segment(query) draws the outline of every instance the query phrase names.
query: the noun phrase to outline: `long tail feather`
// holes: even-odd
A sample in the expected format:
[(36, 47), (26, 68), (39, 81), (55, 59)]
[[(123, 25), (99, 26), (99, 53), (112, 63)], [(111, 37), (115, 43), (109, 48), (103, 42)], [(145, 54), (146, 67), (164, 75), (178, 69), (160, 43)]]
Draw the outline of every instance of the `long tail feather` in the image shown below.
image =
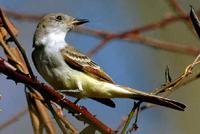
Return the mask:
[(153, 95), (139, 91), (132, 89), (128, 88), (128, 90), (133, 92), (132, 96), (130, 98), (137, 100), (144, 101), (142, 102), (147, 102), (155, 104), (162, 106), (168, 107), (176, 110), (185, 111), (183, 110), (187, 107), (184, 104), (177, 101), (162, 97), (161, 96)]
[(178, 110), (183, 111), (185, 111), (183, 110), (187, 107), (185, 105), (181, 103), (174, 100), (168, 99), (163, 97), (152, 95), (140, 94), (136, 94), (138, 95), (134, 95), (132, 98), (132, 99), (136, 99), (142, 101), (151, 103), (167, 107)]

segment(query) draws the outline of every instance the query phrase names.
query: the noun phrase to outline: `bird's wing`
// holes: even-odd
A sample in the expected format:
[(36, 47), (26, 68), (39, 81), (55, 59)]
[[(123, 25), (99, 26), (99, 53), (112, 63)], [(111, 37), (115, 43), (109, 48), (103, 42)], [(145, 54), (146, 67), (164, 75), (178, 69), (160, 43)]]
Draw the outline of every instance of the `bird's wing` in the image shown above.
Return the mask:
[(76, 70), (78, 70), (86, 73), (92, 77), (102, 81), (105, 81), (110, 83), (114, 83), (109, 75), (104, 72), (101, 68), (88, 57), (80, 52), (74, 48), (70, 46), (68, 46), (62, 49), (61, 48), (61, 53), (66, 63), (72, 68)]

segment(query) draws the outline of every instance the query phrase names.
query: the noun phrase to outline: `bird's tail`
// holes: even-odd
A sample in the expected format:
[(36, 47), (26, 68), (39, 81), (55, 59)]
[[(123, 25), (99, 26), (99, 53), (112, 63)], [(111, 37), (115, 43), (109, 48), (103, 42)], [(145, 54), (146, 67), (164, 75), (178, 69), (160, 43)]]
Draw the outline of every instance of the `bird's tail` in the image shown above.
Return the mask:
[(122, 86), (111, 83), (103, 82), (94, 82), (87, 86), (91, 88), (85, 88), (85, 95), (86, 93), (87, 97), (94, 98), (129, 98), (142, 101), (143, 102), (147, 102), (163, 106), (178, 110), (183, 111), (185, 111), (184, 110), (186, 106), (183, 104), (174, 100), (169, 99), (159, 96), (150, 94), (127, 87)]
[(183, 110), (187, 107), (184, 104), (177, 101), (166, 98), (159, 96), (146, 93), (136, 90), (126, 87), (122, 87), (126, 89), (126, 90), (130, 90), (128, 91), (132, 92), (132, 95), (129, 96), (129, 98), (142, 101), (143, 102), (148, 102), (153, 104), (157, 104), (158, 105), (168, 107), (176, 110), (185, 111)]

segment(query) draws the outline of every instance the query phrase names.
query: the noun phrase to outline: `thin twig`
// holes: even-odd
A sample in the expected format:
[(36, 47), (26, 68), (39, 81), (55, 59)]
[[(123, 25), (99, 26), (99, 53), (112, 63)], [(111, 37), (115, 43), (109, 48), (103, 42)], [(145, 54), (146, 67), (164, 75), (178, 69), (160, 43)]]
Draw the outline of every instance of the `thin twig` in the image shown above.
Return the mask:
[[(124, 39), (132, 41), (135, 41), (140, 42), (145, 44), (143, 45), (148, 45), (152, 47), (158, 48), (174, 52), (178, 52), (193, 56), (196, 56), (199, 52), (200, 50), (196, 48), (186, 47), (181, 47), (186, 45), (177, 44), (174, 49), (173, 46), (176, 43), (169, 43), (161, 41), (139, 35), (137, 36), (140, 36), (140, 39), (136, 38), (134, 38), (135, 34), (139, 34), (140, 33), (158, 29), (175, 22), (178, 21), (184, 20), (185, 21), (189, 21), (190, 18), (189, 15), (180, 15), (176, 16), (170, 16), (163, 19), (159, 21), (154, 22), (140, 27), (134, 28), (128, 31), (119, 34), (109, 33), (111, 32), (106, 32), (95, 30), (84, 28), (78, 28), (76, 32), (78, 32), (92, 36), (93, 36), (105, 39), (94, 48), (88, 52), (89, 57), (90, 56), (92, 56), (95, 54), (110, 41), (114, 39)], [(16, 19), (21, 20), (26, 20), (24, 21), (30, 20), (31, 22), (34, 21), (38, 21), (41, 17), (41, 15), (35, 15), (18, 13), (6, 10), (5, 10), (8, 14)], [(200, 11), (198, 11), (197, 15), (200, 15)], [(153, 43), (157, 43), (158, 41), (159, 45)], [(167, 45), (166, 44), (166, 43), (170, 45), (169, 46)], [(150, 40), (150, 45), (149, 43)], [(190, 46), (192, 45), (187, 45)]]
[[(164, 86), (160, 88), (155, 89), (150, 93), (156, 95), (157, 95), (161, 93), (169, 91), (170, 93), (166, 95), (171, 95), (169, 94), (173, 92), (171, 91), (174, 91), (178, 86), (179, 88), (182, 84), (186, 84), (182, 82), (188, 77), (188, 76), (192, 74), (192, 71), (195, 66), (199, 64), (200, 64), (199, 58), (200, 60), (200, 54), (199, 54), (192, 63), (188, 65), (185, 69), (184, 73), (179, 77), (173, 81), (169, 83), (164, 84)], [(133, 108), (129, 114), (127, 121), (123, 129), (121, 134), (124, 134), (127, 128), (130, 123), (131, 119), (135, 116), (135, 113), (137, 113), (136, 108), (138, 108), (140, 106), (141, 102), (140, 101), (136, 103), (133, 107)], [(155, 106), (154, 104), (150, 104), (146, 103), (148, 104), (144, 106), (140, 109), (140, 112), (148, 108)], [(136, 125), (136, 121), (133, 125), (134, 126)], [(137, 118), (136, 119), (137, 121)]]
[[(184, 44), (186, 45), (171, 42), (167, 42), (156, 39), (151, 38), (143, 36), (144, 35), (134, 34), (130, 34), (132, 35), (127, 35), (126, 39), (131, 39), (133, 41), (145, 44), (148, 46), (155, 48), (157, 48), (165, 50), (172, 52), (176, 52), (177, 53), (189, 55), (193, 56), (197, 56), (200, 51), (200, 49), (195, 48), (191, 47), (191, 45), (187, 44), (189, 45)], [(114, 40), (112, 39), (107, 39), (109, 40), (104, 40), (99, 44), (88, 52), (88, 56), (93, 56), (95, 54), (105, 46), (108, 41)]]
[(16, 114), (17, 115), (12, 116), (12, 118), (8, 119), (8, 120), (1, 124), (0, 125), (0, 131), (9, 126), (17, 121), (23, 116), (27, 113), (27, 108), (24, 108), (24, 109)]
[[(188, 15), (184, 14), (186, 15), (170, 16), (166, 17), (159, 21), (155, 22), (139, 27), (130, 30), (127, 32), (134, 33), (138, 33), (145, 32), (161, 28), (168, 25), (173, 23), (177, 21), (188, 20), (190, 19)], [(44, 15), (37, 15), (21, 13), (18, 13), (14, 11), (10, 11), (5, 9), (3, 10), (10, 16), (17, 20), (28, 21), (32, 22), (37, 21)], [(96, 35), (97, 36), (102, 36), (103, 38), (102, 32), (98, 33), (98, 31), (90, 29), (84, 28), (78, 28), (78, 31), (76, 32), (80, 32), (94, 35), (95, 33)], [(199, 10), (197, 14), (200, 15), (200, 14)], [(106, 36), (105, 34), (104, 37)]]
[(136, 103), (134, 103), (134, 105), (131, 111), (128, 115), (127, 121), (126, 122), (121, 132), (121, 134), (125, 134), (128, 127), (130, 123), (132, 118), (134, 118), (132, 117), (138, 114), (134, 114), (138, 111), (135, 111), (139, 108), (137, 107), (140, 107), (141, 102), (140, 101)]

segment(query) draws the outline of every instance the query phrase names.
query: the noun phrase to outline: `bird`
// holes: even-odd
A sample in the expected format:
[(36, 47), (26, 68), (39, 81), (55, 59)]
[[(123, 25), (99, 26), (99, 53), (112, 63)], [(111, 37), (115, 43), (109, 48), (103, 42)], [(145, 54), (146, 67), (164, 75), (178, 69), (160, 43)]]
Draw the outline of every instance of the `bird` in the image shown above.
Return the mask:
[(78, 26), (88, 22), (90, 22), (86, 19), (78, 19), (69, 15), (61, 13), (50, 13), (41, 18), (36, 28), (33, 38), (33, 46), (32, 59), (35, 66), (40, 75), (53, 87), (57, 90), (67, 95), (77, 98), (77, 100), (87, 98), (89, 98), (111, 107), (115, 107), (115, 104), (112, 100), (112, 98), (126, 98), (154, 104), (170, 108), (181, 111), (183, 111), (186, 107), (183, 103), (163, 97), (147, 93), (125, 86), (120, 85), (115, 83), (109, 75), (98, 65), (93, 61), (86, 55), (82, 53), (66, 41), (66, 37), (70, 31)]

